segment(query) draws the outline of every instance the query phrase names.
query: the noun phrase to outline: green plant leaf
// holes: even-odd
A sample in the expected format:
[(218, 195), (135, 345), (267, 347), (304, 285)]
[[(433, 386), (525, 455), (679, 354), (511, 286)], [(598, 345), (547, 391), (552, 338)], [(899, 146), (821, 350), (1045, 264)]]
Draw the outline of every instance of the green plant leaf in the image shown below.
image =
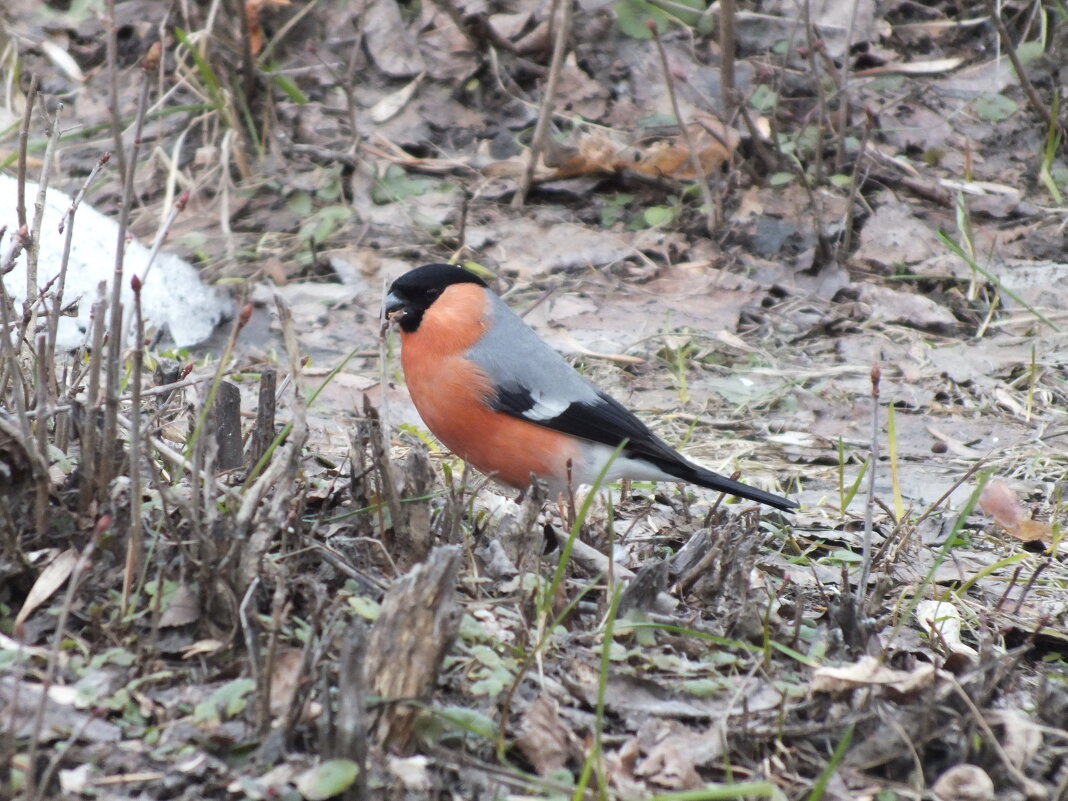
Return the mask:
[(651, 206), (644, 210), (642, 217), (647, 227), (655, 227), (668, 224), (675, 219), (675, 211), (672, 207), (666, 206)]
[(665, 12), (645, 0), (619, 0), (614, 9), (617, 23), (624, 34), (636, 39), (652, 39), (652, 33), (648, 27), (648, 20), (652, 19), (657, 27), (658, 31), (662, 32), (668, 27), (669, 17)]
[(331, 759), (314, 766), (299, 776), (296, 782), (297, 789), (307, 801), (324, 801), (340, 794), (352, 786), (359, 772), (359, 765), (352, 760), (342, 759)]
[(231, 718), (241, 713), (247, 705), (247, 696), (255, 690), (255, 682), (250, 678), (239, 678), (226, 683), (214, 691), (208, 699), (197, 705), (194, 711), (194, 719), (198, 722), (205, 722), (216, 718), (222, 720)]
[(320, 243), (324, 241), (340, 227), (343, 223), (351, 219), (352, 211), (345, 205), (338, 204), (321, 208), (301, 226), (300, 233), (302, 238), (311, 240), (316, 243)]
[(466, 732), (491, 741), (497, 736), (497, 723), (482, 713), (469, 708), (457, 706), (448, 706), (438, 711), (438, 714), (454, 726)]
[(414, 178), (409, 176), (402, 167), (391, 163), (387, 168), (384, 174), (374, 180), (371, 191), (372, 201), (378, 205), (386, 205), (406, 198), (423, 194), (430, 191), (438, 185), (436, 181), (425, 178)]
[(778, 94), (771, 87), (766, 84), (759, 84), (750, 96), (748, 100), (749, 106), (758, 112), (765, 113), (771, 111), (778, 101)]
[(1017, 112), (1019, 106), (1015, 101), (1001, 94), (993, 94), (980, 97), (973, 104), (974, 111), (981, 119), (987, 122), (1000, 122), (1010, 117)]

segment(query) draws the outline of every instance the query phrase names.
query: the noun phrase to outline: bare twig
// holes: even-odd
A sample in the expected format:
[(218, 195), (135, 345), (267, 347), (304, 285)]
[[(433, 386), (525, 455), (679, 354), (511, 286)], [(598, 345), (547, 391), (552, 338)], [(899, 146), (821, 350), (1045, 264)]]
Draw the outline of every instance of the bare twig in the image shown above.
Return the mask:
[(860, 0), (852, 0), (841, 69), (839, 75), (839, 97), (837, 130), (838, 138), (834, 166), (835, 172), (840, 172), (845, 161), (846, 135), (849, 122), (850, 99), (849, 94), (850, 60), (856, 21)]
[(32, 74), (30, 86), (25, 97), (25, 105), (23, 119), (19, 129), (18, 146), (16, 210), (19, 229), (28, 229), (28, 221), (25, 200), (25, 192), (27, 157), (28, 133), (37, 96), (38, 86), (38, 75)]
[(133, 298), (136, 339), (133, 351), (132, 395), (129, 462), (130, 492), (130, 527), (125, 567), (124, 566), (121, 606), (124, 615), (128, 613), (132, 587), (141, 565), (143, 554), (143, 535), (141, 515), (141, 401), (141, 390), (144, 344), (144, 325), (141, 300), (142, 281), (135, 274), (131, 279)]
[(868, 499), (865, 510), (865, 521), (862, 552), (862, 569), (856, 593), (856, 603), (859, 616), (864, 616), (867, 582), (871, 571), (873, 526), (873, 513), (875, 498), (875, 475), (877, 471), (878, 459), (879, 424), (879, 404), (881, 369), (877, 362), (871, 369), (872, 426), (871, 439), (871, 465), (868, 475), (869, 482)]
[(985, 0), (986, 11), (997, 30), (1025, 94), (1031, 107), (1045, 122), (1047, 126), (1054, 125), (1060, 125), (1059, 121), (1053, 119), (1050, 109), (1044, 104), (1030, 80), (1024, 66), (1019, 58), (1016, 47), (1006, 25), (995, 7), (994, 0)]
[(730, 121), (734, 115), (734, 109), (736, 101), (735, 92), (735, 27), (736, 5), (735, 0), (719, 0), (719, 29), (718, 36), (720, 51), (720, 95), (721, 107), (725, 121)]
[[(114, 272), (112, 280), (108, 351), (105, 390), (105, 414), (103, 434), (105, 449), (102, 453), (97, 476), (98, 497), (103, 497), (114, 473), (114, 448), (110, 446), (117, 440), (118, 393), (124, 328), (123, 323), (122, 291), (124, 271), (125, 243), (130, 215), (134, 200), (133, 180), (140, 146), (150, 85), (153, 73), (146, 59), (142, 66), (141, 85), (130, 155), (124, 176), (123, 196), (120, 209)], [(117, 110), (113, 110), (113, 125), (117, 125)], [(109, 6), (113, 7), (113, 0), (109, 0)], [(123, 165), (120, 160), (120, 172)]]
[(120, 182), (125, 184), (127, 172), (127, 162), (122, 137), (121, 110), (119, 103), (117, 39), (116, 0), (107, 0), (105, 21), (106, 31), (106, 52), (109, 88), (110, 116), (111, 129), (117, 161)]
[(38, 182), (38, 192), (35, 200), (34, 217), (31, 226), (29, 246), (27, 253), (26, 284), (26, 302), (29, 306), (29, 316), (25, 328), (25, 336), (31, 341), (36, 330), (37, 308), (36, 304), (31, 304), (31, 300), (38, 295), (38, 260), (40, 248), (40, 234), (43, 222), (45, 204), (55, 147), (59, 137), (59, 118), (63, 104), (59, 104), (54, 115), (50, 121), (44, 158)]
[(42, 536), (47, 532), (48, 522), (48, 509), (50, 482), (47, 467), (49, 463), (48, 432), (48, 401), (49, 397), (48, 380), (50, 368), (42, 354), (46, 348), (47, 337), (43, 335), (38, 338), (38, 354), (37, 365), (38, 369), (36, 405), (40, 415), (35, 422), (36, 443), (41, 463), (46, 469), (37, 477), (35, 505), (36, 519), (36, 531)]
[(858, 198), (858, 190), (862, 170), (868, 162), (864, 157), (871, 132), (875, 126), (874, 118), (870, 111), (865, 108), (865, 120), (860, 147), (851, 173), (849, 190), (846, 199), (846, 212), (843, 224), (843, 230), (837, 254), (837, 263), (844, 263), (849, 255), (852, 243), (852, 230)]
[(707, 230), (710, 236), (714, 235), (720, 214), (712, 195), (705, 170), (679, 106), (674, 86), (673, 78), (658, 28), (653, 20), (648, 20), (648, 27), (653, 36), (658, 52), (665, 79), (668, 94), (676, 120), (687, 147), (690, 162), (707, 208), (706, 221)]
[(567, 44), (570, 34), (574, 0), (559, 0), (562, 5), (561, 19), (556, 32), (553, 51), (541, 106), (523, 175), (518, 189), (512, 201), (513, 208), (521, 208), (524, 204), (528, 193), (532, 184), (535, 170), (549, 132), (557, 86), (567, 48)]
[(151, 269), (154, 265), (155, 260), (178, 215), (185, 210), (190, 199), (190, 192), (186, 189), (178, 197), (164, 222), (158, 229), (147, 259), (141, 277), (142, 283), (146, 280)]
[[(30, 439), (30, 429), (26, 406), (28, 402), (28, 384), (20, 366), (16, 353), (15, 343), (20, 341), (21, 337), (12, 337), (13, 327), (11, 318), (12, 304), (5, 288), (4, 282), (0, 279), (0, 399), (8, 394), (6, 388), (9, 381), (12, 385), (11, 393), (24, 442)], [(26, 231), (23, 227), (12, 239), (18, 238)], [(13, 248), (19, 246), (13, 242)]]
[(97, 416), (100, 400), (100, 384), (107, 303), (105, 292), (105, 285), (102, 281), (98, 289), (98, 298), (91, 308), (90, 323), (92, 330), (92, 343), (90, 355), (88, 392), (86, 398), (86, 413), (81, 429), (82, 444), (79, 471), (79, 507), (82, 514), (86, 513), (93, 497), (94, 478), (97, 474), (100, 458), (97, 446)]

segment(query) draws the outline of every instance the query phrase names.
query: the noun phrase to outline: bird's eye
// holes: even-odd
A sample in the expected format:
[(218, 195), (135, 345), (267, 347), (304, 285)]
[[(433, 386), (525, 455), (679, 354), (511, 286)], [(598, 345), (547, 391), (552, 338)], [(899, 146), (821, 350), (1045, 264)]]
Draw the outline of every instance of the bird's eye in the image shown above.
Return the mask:
[(426, 291), (426, 297), (432, 299), (438, 297), (441, 293), (441, 289), (437, 288), (431, 288)]

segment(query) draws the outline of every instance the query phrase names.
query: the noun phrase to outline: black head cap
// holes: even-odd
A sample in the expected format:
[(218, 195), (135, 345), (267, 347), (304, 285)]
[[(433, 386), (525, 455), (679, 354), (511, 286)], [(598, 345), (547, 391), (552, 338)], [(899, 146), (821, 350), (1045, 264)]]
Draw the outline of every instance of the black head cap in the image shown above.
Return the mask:
[(394, 280), (385, 301), (385, 312), (388, 318), (395, 313), (401, 313), (399, 319), (401, 330), (410, 333), (418, 329), (423, 314), (448, 286), (456, 284), (471, 283), (485, 287), (485, 283), (474, 274), (460, 267), (441, 263), (423, 265), (406, 273)]

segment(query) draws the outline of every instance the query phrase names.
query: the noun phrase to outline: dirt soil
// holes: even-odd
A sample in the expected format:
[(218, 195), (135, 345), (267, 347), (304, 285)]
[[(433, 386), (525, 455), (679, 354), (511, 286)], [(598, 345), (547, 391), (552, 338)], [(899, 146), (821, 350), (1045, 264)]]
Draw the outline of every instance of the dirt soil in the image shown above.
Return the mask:
[[(5, 306), (0, 397), (0, 799), (519, 798), (1068, 799), (1068, 564), (1061, 548), (1068, 441), (1068, 274), (1063, 81), (1068, 9), (1051, 2), (993, 2), (738, 2), (734, 20), (734, 92), (725, 91), (719, 14), (698, 0), (539, 1), (130, 0), (111, 2), (10, 0), (0, 13), (0, 166), (15, 176), (31, 79), (39, 93), (25, 135), (27, 176), (74, 195), (108, 151), (84, 198), (148, 245), (157, 234), (233, 300), (234, 316), (198, 347), (174, 348), (148, 319), (147, 347), (119, 350), (118, 434), (110, 442), (90, 376), (108, 367), (91, 348), (44, 357), (22, 302)], [(441, 449), (408, 401), (395, 338), (380, 335), (384, 287), (406, 269), (436, 260), (469, 263), (555, 348), (693, 460), (801, 503), (788, 515), (693, 488), (626, 483), (558, 504), (494, 485)], [(221, 370), (240, 391), (237, 466), (222, 471), (221, 414), (201, 414)], [(181, 383), (142, 401), (141, 425), (126, 425), (139, 358), (145, 385)]]

